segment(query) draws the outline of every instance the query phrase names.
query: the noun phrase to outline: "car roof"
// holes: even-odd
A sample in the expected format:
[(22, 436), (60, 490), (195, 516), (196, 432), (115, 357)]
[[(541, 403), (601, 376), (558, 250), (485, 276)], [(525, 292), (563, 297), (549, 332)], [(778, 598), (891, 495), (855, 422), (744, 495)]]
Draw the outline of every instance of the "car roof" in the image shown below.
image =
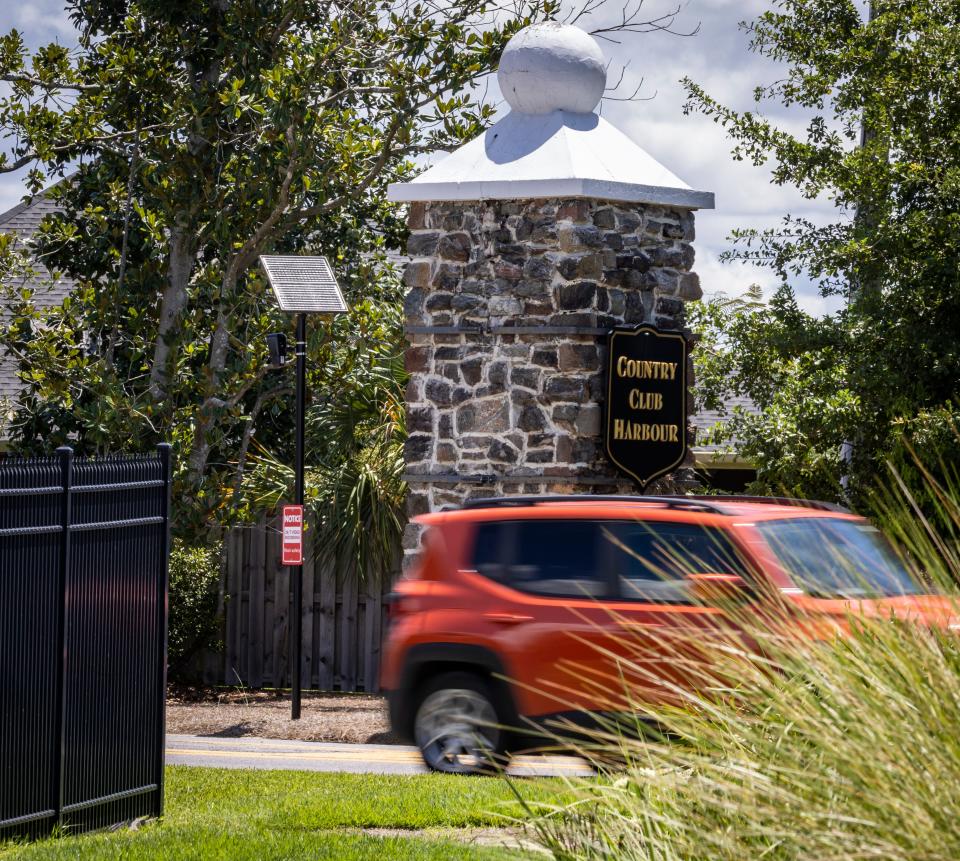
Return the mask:
[(746, 519), (753, 521), (818, 516), (838, 517), (844, 519), (861, 519), (841, 506), (813, 500), (799, 500), (771, 497), (719, 496), (612, 496), (578, 495), (574, 496), (516, 496), (472, 500), (455, 509), (422, 515), (415, 518), (416, 522), (430, 525), (442, 522), (511, 519), (550, 519), (558, 516), (591, 517), (620, 517), (635, 518), (641, 515), (661, 520), (666, 516), (692, 522), (717, 522)]

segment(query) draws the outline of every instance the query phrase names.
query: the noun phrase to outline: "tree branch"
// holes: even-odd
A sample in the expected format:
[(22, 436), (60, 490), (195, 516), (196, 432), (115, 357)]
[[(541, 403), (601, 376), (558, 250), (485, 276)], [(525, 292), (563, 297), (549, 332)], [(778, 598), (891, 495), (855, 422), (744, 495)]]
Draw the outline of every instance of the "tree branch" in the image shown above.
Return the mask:
[(5, 162), (0, 165), (0, 173), (4, 173), (16, 171), (36, 160), (37, 160), (38, 156), (34, 151), (21, 157), (11, 164)]
[(0, 76), (0, 81), (23, 84), (50, 91), (55, 90), (68, 90), (78, 92), (99, 92), (103, 88), (98, 84), (90, 84), (68, 83), (61, 81), (45, 81), (39, 78), (18, 74), (5, 74)]
[(256, 428), (256, 420), (259, 414), (269, 401), (279, 397), (290, 386), (286, 386), (259, 393), (249, 413), (247, 424), (243, 431), (238, 453), (237, 466), (234, 482), (234, 494), (236, 498), (239, 494), (245, 468), (245, 463), (251, 440)]
[[(365, 190), (378, 176), (393, 153), (391, 146), (405, 119), (405, 114), (400, 114), (393, 121), (385, 136), (384, 143), (379, 155), (363, 178), (355, 185), (351, 187), (350, 197)], [(348, 194), (341, 194), (317, 206), (294, 211), (289, 215), (300, 221), (329, 212), (341, 206), (348, 198)]]
[(233, 257), (228, 266), (223, 279), (225, 283), (231, 279), (236, 280), (241, 272), (250, 264), (259, 251), (262, 244), (268, 237), (284, 215), (289, 204), (290, 191), (300, 159), (296, 154), (295, 124), (290, 124), (284, 132), (292, 153), (278, 194), (277, 202), (271, 212)]

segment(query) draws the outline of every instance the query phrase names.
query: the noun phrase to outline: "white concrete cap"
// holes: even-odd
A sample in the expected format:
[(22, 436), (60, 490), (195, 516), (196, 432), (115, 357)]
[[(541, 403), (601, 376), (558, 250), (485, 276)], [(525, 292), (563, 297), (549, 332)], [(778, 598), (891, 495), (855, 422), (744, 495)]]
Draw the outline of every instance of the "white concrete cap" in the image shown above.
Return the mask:
[(714, 194), (692, 189), (615, 127), (592, 112), (602, 96), (606, 75), (602, 53), (594, 38), (574, 27), (550, 23), (533, 25), (517, 33), (505, 48), (497, 78), (512, 111), (479, 137), (459, 148), (410, 182), (389, 185), (388, 199), (399, 202), (570, 197), (665, 205), (689, 209), (714, 208)]

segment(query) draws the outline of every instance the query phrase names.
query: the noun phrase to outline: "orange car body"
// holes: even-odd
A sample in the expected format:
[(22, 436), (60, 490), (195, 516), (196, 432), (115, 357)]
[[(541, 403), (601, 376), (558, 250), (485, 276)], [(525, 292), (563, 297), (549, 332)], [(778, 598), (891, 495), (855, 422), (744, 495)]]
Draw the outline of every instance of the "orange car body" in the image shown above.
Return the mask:
[[(792, 576), (763, 524), (803, 535), (805, 529), (870, 530), (863, 518), (829, 507), (728, 500), (581, 497), (573, 500), (532, 500), (525, 504), (495, 504), (421, 516), (418, 521), (427, 527), (419, 563), (396, 586), (381, 671), (381, 685), (388, 693), (394, 730), (409, 738), (418, 689), (436, 673), (462, 670), (483, 675), (496, 690), (499, 710), (510, 721), (540, 720), (558, 713), (605, 711), (625, 706), (624, 659), (635, 668), (639, 656), (649, 674), (648, 684), (635, 676), (630, 686), (633, 695), (666, 698), (671, 685), (695, 685), (676, 652), (678, 640), (688, 643), (712, 638), (730, 613), (723, 600), (657, 600), (648, 595), (626, 595), (615, 584), (601, 594), (546, 594), (517, 587), (508, 576), (493, 576), (477, 567), (478, 554), (495, 559), (497, 553), (476, 543), (508, 524), (521, 535), (587, 535), (598, 531), (620, 551), (624, 542), (607, 534), (612, 523), (624, 534), (636, 535), (638, 528), (660, 534), (689, 535), (694, 528), (722, 543), (752, 580), (754, 600), (738, 604), (738, 613), (764, 612), (764, 592), (775, 597), (800, 636), (819, 637), (846, 625), (854, 602), (859, 613), (907, 616), (929, 625), (953, 625), (953, 606), (949, 598), (925, 594), (894, 594), (862, 598), (820, 597)], [(703, 590), (703, 582), (738, 580), (740, 575), (708, 570), (687, 576), (681, 588)], [(627, 567), (636, 566), (636, 554), (628, 549)], [(596, 564), (601, 572), (625, 563)], [(532, 521), (549, 522), (552, 527), (530, 526)], [(491, 570), (501, 574), (504, 567), (493, 561)]]

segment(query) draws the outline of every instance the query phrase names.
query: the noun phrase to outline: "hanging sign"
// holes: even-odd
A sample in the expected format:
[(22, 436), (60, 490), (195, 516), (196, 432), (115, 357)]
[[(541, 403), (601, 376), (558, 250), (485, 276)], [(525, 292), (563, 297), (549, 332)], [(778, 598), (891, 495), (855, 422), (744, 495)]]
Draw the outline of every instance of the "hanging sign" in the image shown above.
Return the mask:
[(636, 480), (642, 487), (680, 465), (686, 456), (687, 398), (686, 366), (687, 362), (687, 344), (684, 336), (677, 332), (664, 332), (650, 325), (615, 329), (609, 337), (608, 388), (606, 406), (605, 446), (609, 458), (619, 469)]
[(285, 505), (282, 509), (282, 565), (295, 566), (303, 564), (303, 507), (298, 505)]

